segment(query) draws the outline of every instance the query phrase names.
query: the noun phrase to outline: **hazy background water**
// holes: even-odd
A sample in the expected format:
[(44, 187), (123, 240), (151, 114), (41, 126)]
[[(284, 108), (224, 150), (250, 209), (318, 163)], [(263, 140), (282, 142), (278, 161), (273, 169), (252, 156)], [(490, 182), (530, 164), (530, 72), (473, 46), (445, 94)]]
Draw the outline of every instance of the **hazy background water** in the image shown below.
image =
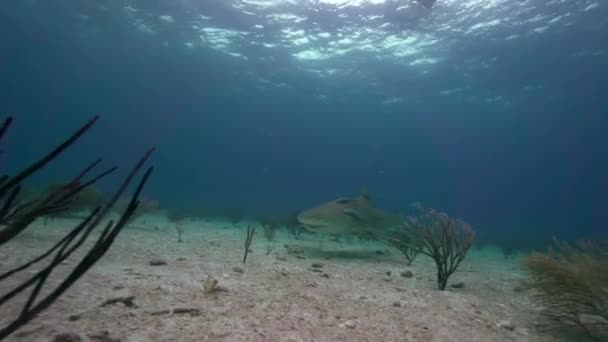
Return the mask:
[(14, 115), (17, 120), (4, 147), (3, 163), (10, 170), (34, 159), (96, 113), (103, 119), (79, 144), (35, 180), (41, 183), (72, 176), (85, 164), (99, 156), (126, 169), (150, 145), (159, 147), (153, 162), (158, 167), (146, 193), (168, 207), (186, 203), (235, 208), (251, 214), (290, 211), (340, 196), (354, 195), (366, 185), (380, 207), (405, 212), (414, 200), (470, 221), (482, 234), (500, 236), (574, 237), (604, 234), (608, 188), (608, 154), (605, 149), (608, 121), (608, 5), (596, 0), (441, 0), (429, 11), (413, 1), (369, 0), (218, 0), (62, 1), (10, 0), (0, 3), (0, 113)]

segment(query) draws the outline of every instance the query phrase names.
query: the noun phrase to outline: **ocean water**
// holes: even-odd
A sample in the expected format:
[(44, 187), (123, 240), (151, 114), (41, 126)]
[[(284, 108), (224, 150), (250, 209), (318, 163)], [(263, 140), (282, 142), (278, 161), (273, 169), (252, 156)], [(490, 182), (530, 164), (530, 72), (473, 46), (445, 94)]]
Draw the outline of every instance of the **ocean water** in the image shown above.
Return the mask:
[(114, 1), (27, 1), (7, 1), (0, 5), (0, 98), (3, 112), (18, 118), (3, 162), (16, 168), (39, 156), (46, 146), (56, 143), (96, 113), (102, 117), (98, 125), (58, 163), (39, 176), (40, 183), (64, 178), (92, 159), (102, 155), (108, 163), (128, 167), (149, 145), (159, 148), (154, 158), (157, 171), (145, 194), (168, 207), (189, 204), (234, 210), (253, 216), (301, 209), (331, 198), (356, 195), (365, 186), (380, 206), (407, 214), (414, 200), (468, 220), (486, 239), (498, 241), (518, 235), (544, 243), (552, 235), (567, 239), (601, 235), (605, 232), (605, 210), (608, 187), (608, 154), (605, 150), (608, 103), (604, 96), (608, 85), (608, 13), (605, 5), (595, 0), (550, 1), (440, 0), (429, 10), (412, 1), (321, 0), (317, 1)]
[[(378, 208), (405, 216), (412, 213), (411, 203), (418, 202), (467, 221), (476, 230), (478, 244), (492, 244), (509, 251), (545, 248), (553, 237), (565, 240), (607, 238), (606, 211), (608, 192), (608, 96), (608, 4), (598, 0), (439, 0), (429, 9), (414, 0), (129, 0), (105, 1), (73, 0), (7, 0), (0, 3), (0, 115), (12, 115), (16, 119), (2, 146), (1, 167), (9, 175), (35, 160), (96, 114), (101, 119), (81, 140), (30, 181), (37, 187), (73, 177), (90, 161), (103, 156), (105, 165), (118, 165), (123, 174), (152, 145), (157, 149), (150, 162), (156, 167), (143, 196), (158, 202), (163, 213), (188, 207), (213, 215), (254, 220), (272, 216), (285, 216), (336, 198), (356, 196), (366, 188)], [(111, 177), (97, 184), (101, 192), (110, 193), (121, 177)]]

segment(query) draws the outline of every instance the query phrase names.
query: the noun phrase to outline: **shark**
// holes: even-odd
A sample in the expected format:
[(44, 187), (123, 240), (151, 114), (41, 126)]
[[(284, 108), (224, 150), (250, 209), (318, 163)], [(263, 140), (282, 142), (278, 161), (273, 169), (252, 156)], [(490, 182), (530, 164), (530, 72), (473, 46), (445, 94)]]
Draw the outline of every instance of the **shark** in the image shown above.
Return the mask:
[(403, 219), (400, 215), (387, 212), (375, 207), (369, 194), (367, 191), (363, 191), (361, 194), (355, 197), (342, 197), (302, 211), (297, 215), (297, 219), (301, 225), (310, 231), (317, 233), (333, 235), (360, 234), (368, 234), (377, 235), (386, 232), (403, 225)]

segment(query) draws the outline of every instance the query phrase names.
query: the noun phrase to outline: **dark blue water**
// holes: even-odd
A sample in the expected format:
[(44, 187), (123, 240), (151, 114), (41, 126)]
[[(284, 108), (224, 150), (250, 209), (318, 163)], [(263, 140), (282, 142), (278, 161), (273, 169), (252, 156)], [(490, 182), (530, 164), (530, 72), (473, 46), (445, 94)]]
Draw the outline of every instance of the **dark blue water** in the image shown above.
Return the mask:
[[(608, 202), (608, 154), (605, 147), (608, 124), (608, 5), (596, 0), (545, 1), (440, 0), (429, 11), (413, 1), (326, 0), (86, 1), (10, 1), (0, 3), (0, 113), (14, 115), (17, 120), (5, 146), (4, 162), (12, 170), (39, 156), (96, 113), (103, 118), (90, 133), (35, 181), (44, 182), (70, 177), (93, 158), (104, 156), (108, 164), (119, 164), (125, 170), (149, 146), (158, 146), (154, 161), (157, 169), (146, 193), (168, 207), (186, 204), (236, 208), (250, 214), (288, 212), (340, 196), (354, 195), (366, 186), (380, 207), (406, 212), (414, 200), (470, 221), (481, 235), (498, 238), (517, 236), (524, 241), (606, 235), (606, 209)], [(100, 186), (108, 188), (120, 178), (116, 177)]]

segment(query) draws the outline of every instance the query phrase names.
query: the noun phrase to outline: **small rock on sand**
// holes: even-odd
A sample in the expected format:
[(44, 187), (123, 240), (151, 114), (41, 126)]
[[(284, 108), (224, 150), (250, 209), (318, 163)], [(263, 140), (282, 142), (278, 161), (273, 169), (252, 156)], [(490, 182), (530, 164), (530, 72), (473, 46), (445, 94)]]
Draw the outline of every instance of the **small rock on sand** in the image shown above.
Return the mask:
[(451, 285), (452, 288), (460, 289), (465, 287), (465, 286), (464, 282), (458, 282)]
[(60, 333), (54, 336), (52, 340), (54, 342), (82, 342), (89, 341), (89, 339), (85, 337), (82, 336), (82, 335), (71, 332), (63, 332), (65, 333)]
[(498, 328), (499, 327), (501, 327), (507, 330), (511, 331), (515, 330), (515, 327), (511, 321), (507, 320), (502, 320), (497, 323)]
[(340, 328), (344, 328), (344, 327), (348, 328), (353, 329), (357, 326), (356, 325), (355, 321), (351, 320), (347, 320), (339, 325)]
[(158, 266), (167, 265), (167, 262), (163, 260), (157, 259), (153, 259), (155, 260), (151, 260), (149, 263), (150, 266)]
[(413, 276), (413, 275), (412, 271), (408, 270), (401, 272), (401, 277), (408, 278), (412, 278)]

